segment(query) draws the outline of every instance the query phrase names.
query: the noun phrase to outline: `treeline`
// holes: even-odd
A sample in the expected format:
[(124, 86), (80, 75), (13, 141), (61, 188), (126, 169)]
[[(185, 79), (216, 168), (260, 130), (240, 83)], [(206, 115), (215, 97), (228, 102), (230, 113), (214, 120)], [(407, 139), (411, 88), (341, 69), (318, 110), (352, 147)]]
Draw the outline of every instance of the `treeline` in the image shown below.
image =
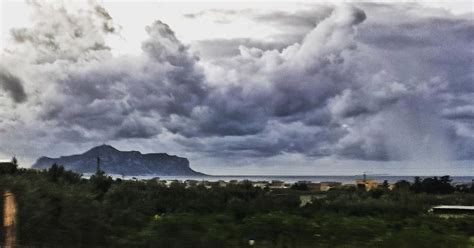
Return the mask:
[(448, 176), (444, 176), (440, 177), (429, 177), (422, 180), (420, 177), (414, 177), (414, 182), (412, 183), (405, 181), (400, 181), (395, 184), (396, 188), (408, 189), (415, 193), (441, 194), (450, 194), (456, 192), (474, 193), (474, 180), (472, 184), (459, 184), (454, 186), (452, 183), (452, 179)]
[[(416, 180), (412, 183), (400, 181), (392, 191), (383, 187), (368, 192), (354, 188), (331, 190), (327, 193), (311, 195), (309, 192), (295, 189), (270, 190), (253, 187), (250, 182), (219, 187), (206, 188), (201, 186), (187, 188), (184, 183), (173, 183), (168, 187), (155, 180), (140, 181), (113, 179), (100, 171), (88, 179), (55, 164), (50, 169), (41, 171), (22, 169), (0, 174), (0, 188), (14, 192), (18, 202), (18, 222), (17, 231), (19, 243), (32, 247), (164, 247), (168, 248), (205, 247), (249, 247), (249, 240), (255, 240), (253, 247), (424, 247), (470, 247), (474, 233), (474, 216), (446, 219), (427, 213), (431, 206), (441, 204), (474, 205), (474, 195), (471, 190), (445, 189), (448, 178)], [(310, 195), (312, 202), (301, 207), (301, 195)], [(434, 191), (432, 185), (437, 185)]]

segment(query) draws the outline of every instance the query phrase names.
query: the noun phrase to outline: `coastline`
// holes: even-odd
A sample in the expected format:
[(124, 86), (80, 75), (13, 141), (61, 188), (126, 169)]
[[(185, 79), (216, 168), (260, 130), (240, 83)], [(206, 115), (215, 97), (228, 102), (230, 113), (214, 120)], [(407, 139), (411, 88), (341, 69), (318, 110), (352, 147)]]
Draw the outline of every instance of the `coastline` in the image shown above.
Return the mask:
[[(194, 176), (175, 176), (153, 175), (129, 176), (110, 174), (112, 178), (132, 179), (145, 180), (157, 178), (161, 180), (173, 180), (184, 181), (188, 180), (207, 181), (211, 182), (236, 180), (239, 181), (247, 180), (252, 181), (270, 181), (275, 180), (282, 181), (286, 183), (294, 183), (300, 181), (307, 181), (315, 183), (324, 182), (339, 182), (345, 184), (352, 184), (358, 179), (362, 179), (363, 175), (342, 176), (336, 175), (323, 175), (301, 176), (294, 175), (290, 176), (268, 175), (216, 175)], [(413, 182), (416, 175), (412, 176), (377, 175), (367, 175), (367, 178), (374, 180), (381, 183), (386, 180), (390, 183), (396, 183), (397, 181), (404, 180), (411, 182)], [(474, 180), (474, 176), (451, 176), (452, 183), (469, 183)], [(433, 176), (418, 176), (422, 179)], [(89, 174), (82, 174), (86, 178), (90, 176)]]

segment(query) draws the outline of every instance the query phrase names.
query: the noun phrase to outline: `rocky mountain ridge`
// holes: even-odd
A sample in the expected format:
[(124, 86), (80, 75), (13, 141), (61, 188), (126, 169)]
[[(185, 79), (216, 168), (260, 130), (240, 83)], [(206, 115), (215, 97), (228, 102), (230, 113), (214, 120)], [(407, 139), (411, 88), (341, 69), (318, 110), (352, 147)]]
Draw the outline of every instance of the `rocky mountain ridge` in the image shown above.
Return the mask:
[(58, 158), (40, 157), (32, 167), (40, 169), (48, 168), (54, 163), (64, 166), (66, 169), (81, 173), (95, 173), (97, 168), (97, 158), (100, 158), (100, 169), (109, 174), (116, 174), (130, 176), (141, 175), (174, 176), (196, 176), (204, 174), (197, 172), (190, 168), (188, 159), (164, 153), (155, 153), (143, 154), (137, 151), (120, 151), (109, 145), (104, 144), (93, 148), (82, 154), (66, 156), (62, 156)]

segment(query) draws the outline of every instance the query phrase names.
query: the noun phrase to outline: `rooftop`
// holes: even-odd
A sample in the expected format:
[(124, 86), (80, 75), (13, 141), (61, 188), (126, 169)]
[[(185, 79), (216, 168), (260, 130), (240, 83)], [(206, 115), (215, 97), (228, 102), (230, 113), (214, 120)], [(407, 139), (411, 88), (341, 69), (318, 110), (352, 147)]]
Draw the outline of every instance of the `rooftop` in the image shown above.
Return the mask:
[(474, 206), (469, 206), (453, 205), (442, 205), (438, 206), (435, 206), (431, 209), (453, 209), (466, 210), (470, 210), (474, 211)]

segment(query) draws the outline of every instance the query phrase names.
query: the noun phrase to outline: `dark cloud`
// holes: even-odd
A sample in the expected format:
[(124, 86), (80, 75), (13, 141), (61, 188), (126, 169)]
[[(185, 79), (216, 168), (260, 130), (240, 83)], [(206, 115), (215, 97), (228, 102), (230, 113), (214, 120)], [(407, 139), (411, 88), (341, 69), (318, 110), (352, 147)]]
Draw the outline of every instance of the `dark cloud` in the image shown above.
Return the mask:
[(103, 31), (106, 32), (112, 33), (116, 32), (116, 28), (112, 20), (112, 18), (105, 8), (99, 5), (96, 5), (94, 9), (99, 17), (103, 19), (103, 25), (102, 23)]
[(114, 139), (138, 138), (144, 139), (145, 138), (151, 138), (155, 136), (161, 132), (159, 126), (155, 124), (153, 120), (144, 120), (139, 116), (135, 116), (131, 115), (126, 117), (121, 126), (115, 132), (113, 136)]
[(11, 31), (25, 70), (25, 83), (13, 76), (20, 87), (34, 77), (36, 85), (28, 84), (35, 97), (19, 98), (29, 110), (39, 114), (32, 117), (41, 130), (54, 130), (51, 140), (80, 140), (81, 144), (94, 141), (149, 140), (189, 152), (219, 157), (256, 158), (298, 154), (313, 158), (326, 157), (372, 160), (422, 160), (473, 159), (474, 127), (470, 122), (473, 115), (472, 52), (472, 24), (464, 18), (429, 9), (417, 9), (410, 5), (358, 4), (339, 6), (316, 6), (295, 12), (222, 11), (217, 9), (187, 14), (186, 18), (198, 18), (210, 15), (226, 22), (237, 16), (245, 16), (256, 23), (276, 26), (276, 36), (286, 37), (274, 42), (249, 38), (204, 40), (188, 46), (179, 41), (171, 27), (159, 20), (144, 28), (149, 35), (142, 43), (142, 53), (134, 56), (112, 56), (103, 37), (116, 30), (103, 27), (113, 19), (102, 7), (92, 5), (92, 10), (82, 15), (41, 5), (37, 6), (37, 16), (51, 16), (45, 23)]
[(449, 109), (445, 109), (443, 112), (443, 116), (446, 118), (454, 120), (470, 120), (474, 119), (474, 105), (467, 105), (463, 106), (459, 106), (454, 108)]
[(309, 156), (326, 156), (330, 155), (330, 151), (327, 146), (329, 140), (336, 138), (333, 132), (327, 132), (326, 129), (309, 127), (300, 122), (294, 122), (288, 125), (280, 123), (276, 121), (270, 121), (262, 131), (254, 135), (224, 136), (211, 136), (196, 138), (183, 138), (178, 140), (179, 143), (191, 150), (206, 154), (215, 157), (232, 158), (253, 157), (257, 158), (274, 156), (289, 153), (303, 153)]
[(112, 59), (108, 57), (102, 58), (98, 61), (85, 64), (72, 64), (68, 76), (59, 80), (56, 89), (62, 100), (46, 99), (47, 105), (40, 114), (43, 120), (56, 122), (60, 126), (65, 128), (73, 126), (84, 130), (100, 139), (150, 138), (160, 133), (162, 123), (173, 115), (185, 117), (191, 115), (195, 106), (199, 106), (206, 97), (207, 91), (204, 82), (204, 76), (196, 64), (196, 58), (190, 55), (187, 48), (177, 40), (173, 32), (166, 24), (156, 20), (151, 26), (145, 27), (150, 37), (142, 43), (143, 54), (139, 56)]
[[(333, 59), (347, 49), (353, 49), (349, 41), (343, 41), (339, 47), (324, 41), (334, 34), (328, 30), (336, 30), (335, 35), (341, 35), (338, 31), (345, 33), (348, 37), (352, 36), (355, 30), (353, 26), (361, 22), (360, 15), (352, 15), (348, 18), (340, 18), (348, 11), (361, 12), (357, 9), (350, 9), (336, 12), (325, 20), (311, 33), (306, 37), (303, 43), (288, 47), (281, 51), (275, 50), (265, 50), (240, 46), (240, 55), (226, 61), (219, 61), (218, 72), (222, 67), (224, 74), (217, 78), (216, 84), (230, 80), (225, 73), (232, 71), (237, 77), (235, 83), (223, 84), (216, 89), (211, 90), (204, 106), (196, 110), (187, 121), (181, 121), (176, 125), (169, 123), (168, 128), (173, 131), (189, 136), (215, 135), (220, 136), (256, 135), (265, 130), (269, 121), (281, 118), (283, 122), (290, 120), (292, 116), (302, 115), (315, 109), (324, 108), (328, 99), (338, 93), (338, 87), (343, 88), (349, 74), (344, 75), (342, 65), (338, 59)], [(320, 115), (323, 119), (307, 121), (307, 123), (323, 123), (328, 121), (328, 116)], [(314, 66), (318, 69), (300, 67), (301, 63), (308, 67)], [(307, 44), (313, 44), (319, 48), (315, 50)], [(318, 34), (320, 30), (327, 32), (322, 35)], [(188, 126), (198, 127), (189, 129)], [(332, 42), (339, 43), (339, 39)]]
[(22, 80), (18, 77), (12, 74), (4, 68), (0, 66), (0, 84), (1, 88), (10, 95), (14, 102), (19, 103), (21, 103), (27, 100), (27, 96), (24, 89)]
[[(470, 53), (461, 54), (461, 50), (469, 46), (465, 40), (457, 38), (453, 33), (466, 32), (464, 21), (453, 17), (439, 18), (431, 24), (431, 20), (413, 16), (405, 17), (399, 27), (395, 25), (380, 24), (386, 30), (378, 30), (373, 21), (357, 26), (360, 39), (355, 37), (353, 28), (375, 13), (366, 14), (356, 9), (337, 10), (306, 35), (301, 44), (277, 50), (239, 47), (240, 55), (230, 60), (218, 60), (219, 67), (236, 73), (219, 77), (225, 81), (234, 80), (231, 87), (241, 89), (229, 91), (227, 101), (238, 101), (237, 106), (243, 106), (242, 111), (249, 109), (247, 116), (256, 116), (259, 124), (258, 132), (236, 133), (257, 136), (263, 134), (270, 122), (276, 120), (287, 125), (302, 120), (307, 126), (322, 125), (333, 135), (317, 137), (327, 141), (326, 150), (314, 154), (334, 155), (356, 159), (384, 160), (425, 159), (452, 159), (456, 149), (451, 148), (452, 139), (447, 136), (455, 126), (444, 120), (440, 111), (446, 103), (444, 99), (457, 87), (466, 88), (466, 81), (455, 83), (461, 78), (471, 74), (465, 59), (472, 58)], [(433, 54), (456, 54), (460, 52), (458, 57), (440, 56), (446, 62), (440, 67)], [(290, 152), (312, 154), (310, 147), (323, 145), (315, 143)], [(217, 112), (211, 116), (221, 116), (220, 121), (231, 123), (240, 130), (246, 129)], [(240, 118), (242, 126), (255, 127), (253, 118)], [(236, 150), (246, 150), (244, 144), (253, 142), (230, 142)], [(436, 33), (443, 33), (452, 39), (451, 43), (438, 40)], [(396, 50), (392, 53), (393, 47), (415, 51), (413, 57)], [(282, 144), (291, 144), (292, 139), (282, 139)], [(250, 151), (259, 151), (258, 147), (248, 145)], [(458, 28), (447, 28), (454, 23), (459, 23)], [(236, 135), (227, 131), (218, 135)], [(386, 61), (387, 54), (396, 60)], [(273, 151), (286, 151), (282, 146)], [(414, 26), (402, 27), (410, 22)], [(271, 150), (272, 144), (264, 144)], [(413, 66), (407, 69), (406, 62)], [(212, 75), (222, 72), (217, 69)], [(455, 139), (470, 139), (459, 136)], [(226, 109), (220, 113), (231, 112)], [(456, 75), (451, 75), (453, 71), (457, 71)], [(403, 109), (412, 109), (408, 113)], [(232, 78), (237, 74), (239, 79)], [(453, 43), (459, 44), (452, 48)]]

